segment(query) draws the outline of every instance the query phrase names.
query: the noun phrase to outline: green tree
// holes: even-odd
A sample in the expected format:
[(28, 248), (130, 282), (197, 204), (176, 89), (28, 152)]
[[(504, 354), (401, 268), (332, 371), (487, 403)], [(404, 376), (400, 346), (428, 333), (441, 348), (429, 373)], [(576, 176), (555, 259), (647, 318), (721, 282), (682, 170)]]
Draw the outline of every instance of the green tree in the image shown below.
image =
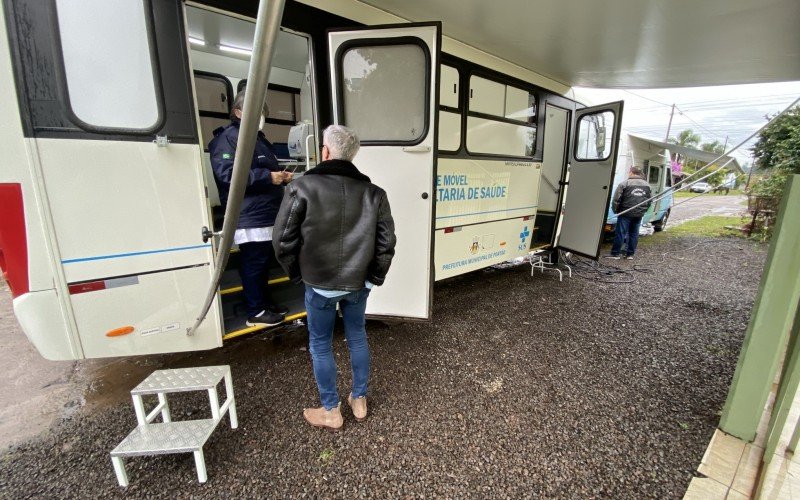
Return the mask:
[(755, 145), (752, 149), (755, 161), (754, 165), (756, 169), (770, 171), (776, 174), (800, 174), (800, 104), (778, 118), (761, 132)]
[(718, 154), (723, 154), (725, 149), (723, 144), (719, 140), (715, 140), (711, 142), (702, 143), (699, 148), (704, 151), (713, 153)]
[[(777, 118), (768, 126), (760, 132), (756, 144), (752, 149), (754, 158), (754, 174), (762, 174), (749, 191), (758, 198), (758, 207), (776, 212), (788, 177), (792, 174), (800, 174), (800, 106), (796, 106)], [(774, 224), (770, 223), (764, 227), (770, 227)]]
[(670, 137), (668, 142), (685, 147), (696, 148), (702, 139), (699, 134), (694, 133), (692, 129), (686, 129), (679, 133), (677, 137)]

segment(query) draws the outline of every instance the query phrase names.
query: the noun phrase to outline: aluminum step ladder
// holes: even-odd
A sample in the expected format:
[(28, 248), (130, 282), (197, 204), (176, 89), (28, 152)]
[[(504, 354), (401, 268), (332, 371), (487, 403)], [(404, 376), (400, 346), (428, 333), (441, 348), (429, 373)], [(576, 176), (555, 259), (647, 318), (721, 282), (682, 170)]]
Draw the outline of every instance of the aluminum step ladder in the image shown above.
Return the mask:
[[(156, 370), (131, 391), (138, 426), (111, 452), (112, 462), (119, 485), (125, 487), (129, 484), (123, 458), (134, 456), (185, 453), (193, 453), (199, 482), (203, 483), (208, 480), (203, 452), (203, 447), (223, 417), (227, 412), (233, 429), (238, 428), (238, 423), (230, 367), (226, 365), (164, 370)], [(167, 394), (172, 393), (197, 391), (208, 390), (212, 419), (207, 419), (172, 422)], [(150, 412), (146, 414), (143, 396), (156, 395), (159, 402)], [(220, 406), (217, 386), (224, 380), (226, 392), (226, 399)], [(152, 423), (160, 414), (162, 422)]]

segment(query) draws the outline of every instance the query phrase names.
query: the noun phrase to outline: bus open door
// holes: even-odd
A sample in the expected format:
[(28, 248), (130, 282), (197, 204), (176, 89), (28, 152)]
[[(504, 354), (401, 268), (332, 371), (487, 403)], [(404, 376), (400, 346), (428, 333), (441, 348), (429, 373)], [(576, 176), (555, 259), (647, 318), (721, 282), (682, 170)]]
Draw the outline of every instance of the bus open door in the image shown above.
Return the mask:
[(14, 70), (15, 98), (4, 98), (4, 104), (19, 103), (19, 108), (5, 109), (4, 117), (18, 114), (22, 120), (2, 138), (27, 151), (27, 161), (4, 166), (1, 181), (19, 184), (25, 207), (25, 240), (32, 243), (27, 262), (30, 287), (14, 298), (14, 311), (24, 331), (43, 356), (50, 359), (72, 359), (160, 353), (206, 349), (221, 345), (222, 326), (217, 306), (193, 337), (185, 334), (199, 312), (213, 272), (212, 247), (201, 238), (202, 226), (211, 226), (205, 188), (181, 1), (106, 2), (102, 0), (35, 2), (11, 0), (3, 3), (9, 34), (0, 44), (0, 61), (4, 72)]
[(432, 247), (437, 139), (438, 129), (437, 118), (439, 58), (441, 34), (441, 23), (421, 23), (385, 27), (331, 31), (328, 36), (333, 100), (334, 122), (353, 128), (361, 139), (361, 148), (353, 163), (376, 184), (386, 190), (395, 220), (397, 239), (396, 253), (384, 286), (374, 288), (366, 312), (372, 317), (400, 317), (410, 319), (429, 319), (431, 309), (432, 269)]
[(577, 110), (569, 155), (569, 164), (566, 175), (564, 200), (561, 209), (556, 247), (590, 258), (598, 259), (605, 221), (612, 193), (611, 189), (615, 172), (622, 119), (623, 101)]

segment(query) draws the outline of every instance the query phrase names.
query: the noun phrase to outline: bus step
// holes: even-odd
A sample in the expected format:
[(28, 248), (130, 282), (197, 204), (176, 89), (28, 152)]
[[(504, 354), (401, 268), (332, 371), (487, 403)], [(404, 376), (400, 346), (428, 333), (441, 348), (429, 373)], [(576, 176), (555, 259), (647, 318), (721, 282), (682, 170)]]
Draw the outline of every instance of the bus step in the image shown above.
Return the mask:
[[(199, 482), (205, 483), (208, 477), (202, 448), (225, 414), (229, 415), (232, 428), (237, 428), (238, 424), (230, 366), (215, 366), (155, 371), (131, 391), (138, 425), (110, 454), (119, 486), (128, 487), (128, 479), (123, 458), (135, 456), (186, 453), (193, 453)], [(212, 418), (207, 419), (172, 422), (167, 395), (173, 392), (208, 391)], [(146, 413), (143, 399), (144, 395), (157, 395), (158, 403), (150, 412)], [(220, 406), (217, 386), (224, 379), (226, 391), (226, 399)], [(160, 415), (163, 422), (151, 423)]]

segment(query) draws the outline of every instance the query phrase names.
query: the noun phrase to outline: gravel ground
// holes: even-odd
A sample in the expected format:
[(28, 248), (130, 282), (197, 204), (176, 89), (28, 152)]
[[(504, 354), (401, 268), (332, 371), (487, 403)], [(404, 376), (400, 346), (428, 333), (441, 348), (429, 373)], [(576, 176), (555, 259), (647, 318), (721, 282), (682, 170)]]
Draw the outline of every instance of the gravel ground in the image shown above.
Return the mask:
[[(228, 363), (232, 366), (240, 420), (238, 431), (221, 425), (204, 448), (210, 481), (198, 485), (191, 454), (128, 459), (129, 489), (117, 487), (108, 453), (136, 423), (129, 400), (99, 411), (79, 413), (38, 438), (7, 450), (0, 455), (0, 497), (100, 497), (199, 498), (271, 496), (358, 497), (374, 496), (679, 498), (683, 495), (717, 423), (737, 359), (767, 248), (727, 238), (667, 257), (660, 273), (637, 272), (634, 283), (613, 285), (575, 278), (560, 283), (552, 273), (530, 277), (526, 267), (482, 271), (436, 284), (433, 322), (422, 324), (369, 324), (373, 363), (369, 420), (359, 425), (347, 411), (344, 431), (335, 435), (305, 425), (300, 409), (317, 403), (305, 336), (300, 332), (286, 335), (280, 345), (260, 336), (236, 341), (214, 352), (141, 359), (153, 368)], [(664, 243), (642, 241), (637, 265), (660, 261), (662, 252), (688, 249), (702, 240), (673, 237)], [(201, 395), (178, 395), (171, 401), (175, 418), (207, 417), (207, 399)], [(335, 341), (343, 390), (349, 378), (344, 340), (339, 333)]]

